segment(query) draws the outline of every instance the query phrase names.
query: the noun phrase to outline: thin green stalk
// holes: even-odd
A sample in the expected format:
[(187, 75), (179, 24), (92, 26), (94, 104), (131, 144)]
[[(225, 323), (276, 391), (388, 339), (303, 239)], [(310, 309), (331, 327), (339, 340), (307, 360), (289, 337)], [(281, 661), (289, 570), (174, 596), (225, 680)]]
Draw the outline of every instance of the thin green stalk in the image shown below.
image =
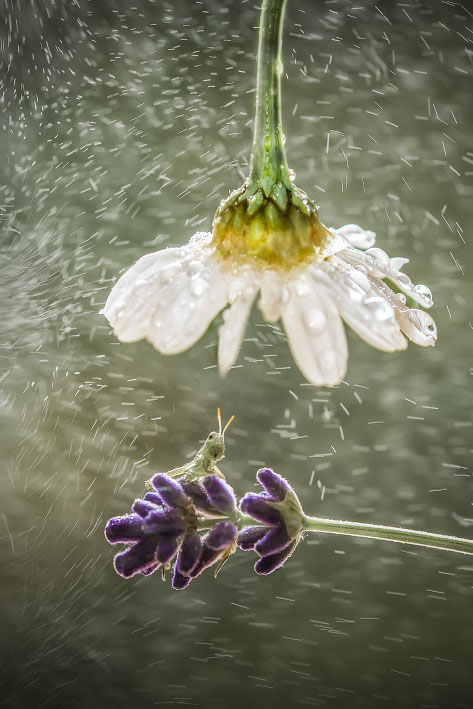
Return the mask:
[(466, 539), (453, 536), (408, 529), (404, 528), (337, 520), (315, 517), (305, 517), (304, 531), (364, 537), (438, 549), (453, 551), (460, 553), (473, 555), (473, 540)]
[(257, 73), (256, 110), (253, 145), (250, 162), (250, 171), (247, 191), (252, 192), (260, 186), (268, 186), (281, 181), (288, 187), (290, 186), (289, 174), (284, 146), (284, 138), (282, 128), (280, 89), (280, 79), (282, 71), (281, 49), (282, 43), (282, 31), (286, 4), (286, 0), (263, 0), (260, 20)]

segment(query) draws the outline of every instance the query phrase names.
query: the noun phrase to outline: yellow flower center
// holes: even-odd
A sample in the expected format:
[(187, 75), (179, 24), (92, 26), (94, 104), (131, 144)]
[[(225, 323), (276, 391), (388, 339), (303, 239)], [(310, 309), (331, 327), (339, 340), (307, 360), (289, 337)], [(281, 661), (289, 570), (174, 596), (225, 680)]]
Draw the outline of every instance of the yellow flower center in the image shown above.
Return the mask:
[(330, 233), (319, 221), (316, 209), (304, 194), (295, 188), (291, 190), (283, 189), (266, 197), (261, 189), (249, 197), (242, 187), (220, 206), (213, 223), (213, 240), (218, 254), (225, 259), (246, 259), (258, 262), (262, 266), (280, 267), (286, 270), (314, 259), (321, 255)]

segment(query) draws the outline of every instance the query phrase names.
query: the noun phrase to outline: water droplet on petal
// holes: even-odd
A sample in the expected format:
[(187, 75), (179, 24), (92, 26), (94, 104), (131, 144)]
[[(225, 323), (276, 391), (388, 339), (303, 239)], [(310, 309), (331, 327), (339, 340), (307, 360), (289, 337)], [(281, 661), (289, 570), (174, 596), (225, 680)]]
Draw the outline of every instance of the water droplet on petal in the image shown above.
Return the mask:
[(366, 254), (372, 257), (384, 265), (389, 265), (390, 259), (387, 253), (381, 249), (374, 247), (376, 248), (371, 248), (366, 251)]
[(431, 316), (427, 313), (418, 309), (412, 309), (400, 315), (399, 320), (401, 328), (406, 335), (415, 343), (422, 346), (433, 346), (437, 338), (437, 330), (435, 322)]
[(388, 320), (393, 318), (394, 312), (392, 308), (387, 301), (382, 298), (377, 296), (373, 296), (365, 299), (364, 304), (369, 310), (374, 319), (380, 322), (384, 322)]
[(413, 290), (417, 296), (424, 300), (426, 305), (431, 306), (433, 303), (432, 294), (430, 290), (427, 286), (422, 284), (415, 285)]
[(199, 276), (193, 276), (190, 283), (190, 291), (193, 296), (198, 298), (202, 296), (210, 287), (208, 282), (203, 278)]
[(368, 292), (370, 289), (370, 283), (367, 275), (360, 270), (356, 269), (352, 269), (350, 272), (350, 280), (360, 287), (363, 291)]
[(335, 230), (337, 234), (339, 234), (350, 242), (350, 244), (358, 248), (367, 249), (375, 245), (376, 235), (374, 232), (366, 230), (359, 226), (354, 224), (347, 224)]
[(195, 259), (193, 260), (188, 262), (187, 265), (187, 269), (189, 273), (195, 274), (201, 271), (203, 267), (203, 265), (201, 261)]
[(301, 297), (305, 297), (309, 295), (310, 293), (310, 289), (308, 285), (308, 284), (303, 281), (298, 281), (295, 288), (297, 295)]
[(399, 273), (400, 274), (396, 274), (396, 283), (401, 286), (399, 287), (407, 288), (411, 288), (412, 286), (412, 282), (408, 275), (407, 274)]
[(307, 326), (311, 332), (311, 334), (317, 334), (323, 331), (326, 326), (326, 317), (324, 313), (321, 309), (317, 308), (313, 308), (305, 314), (305, 319)]
[(161, 281), (163, 285), (171, 281), (177, 274), (181, 269), (181, 264), (174, 262), (164, 267), (161, 271)]

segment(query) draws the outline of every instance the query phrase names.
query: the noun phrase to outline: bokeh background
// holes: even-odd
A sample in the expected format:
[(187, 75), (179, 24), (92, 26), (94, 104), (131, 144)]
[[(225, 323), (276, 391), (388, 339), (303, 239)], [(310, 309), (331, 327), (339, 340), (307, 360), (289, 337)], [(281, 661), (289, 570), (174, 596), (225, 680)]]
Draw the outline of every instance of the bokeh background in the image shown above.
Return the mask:
[(1, 505), (0, 700), (7, 707), (149, 707), (169, 704), (203, 707), (472, 707), (473, 563), (468, 557), (372, 541), (313, 535), (282, 569), (267, 579), (254, 575), (252, 554), (235, 554), (215, 581), (208, 573), (180, 594), (156, 576), (125, 581), (115, 575), (102, 527), (109, 516), (125, 513), (150, 474), (187, 461), (214, 425), (217, 405), (237, 418), (227, 435), (227, 457), (221, 466), (239, 494), (254, 488), (256, 469), (266, 463), (291, 479), (309, 513), (473, 536), (471, 347), (472, 251), (469, 247), (473, 172), (472, 111), (473, 8), (467, 3), (420, 0), (394, 4), (383, 0), (290, 0), (285, 30), (283, 100), (288, 157), (299, 184), (320, 204), (322, 221), (335, 227), (353, 221), (377, 231), (379, 247), (412, 260), (406, 272), (434, 290), (438, 347), (385, 355), (350, 336), (350, 362), (346, 381), (333, 390), (310, 387), (293, 364), (282, 329), (265, 323), (256, 307), (236, 367), (221, 381), (215, 367), (218, 320), (193, 350), (174, 358), (161, 357), (146, 343), (120, 345), (99, 311), (119, 273), (147, 251), (184, 243), (195, 230), (207, 230), (219, 200), (245, 177), (251, 139), (258, 4), (247, 0), (1, 0), (0, 41), (2, 112), (0, 228)]

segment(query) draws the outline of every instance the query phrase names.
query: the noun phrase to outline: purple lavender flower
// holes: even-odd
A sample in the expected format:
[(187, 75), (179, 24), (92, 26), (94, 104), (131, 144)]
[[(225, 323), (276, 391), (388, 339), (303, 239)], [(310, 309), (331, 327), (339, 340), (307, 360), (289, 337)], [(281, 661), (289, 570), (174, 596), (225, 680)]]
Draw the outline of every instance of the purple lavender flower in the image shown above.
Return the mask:
[(183, 546), (187, 549), (197, 529), (197, 518), (192, 501), (185, 493), (180, 485), (165, 474), (159, 474), (154, 476), (151, 482), (156, 492), (149, 492), (141, 499), (136, 499), (132, 507), (134, 514), (109, 519), (105, 529), (105, 535), (110, 544), (121, 543), (129, 544), (128, 548), (115, 556), (114, 563), (117, 573), (126, 578), (142, 573), (148, 575), (152, 573), (160, 566), (166, 568)]
[[(183, 544), (175, 566), (172, 585), (175, 590), (181, 590), (187, 587), (192, 579), (197, 577), (208, 567), (220, 561), (217, 572), (236, 547), (235, 543), (238, 532), (236, 525), (226, 520), (216, 522), (202, 541), (196, 534), (191, 548), (190, 540), (187, 545)], [(204, 478), (201, 485), (197, 482), (183, 483), (183, 487), (194, 502), (199, 511), (208, 516), (224, 515), (230, 517), (237, 515), (236, 501), (232, 489), (224, 482), (214, 475), (210, 474)]]
[(269, 574), (281, 567), (293, 552), (300, 538), (304, 516), (300, 503), (295, 492), (285, 479), (267, 467), (258, 471), (257, 478), (263, 487), (265, 492), (246, 494), (241, 501), (240, 510), (265, 526), (245, 527), (240, 533), (237, 540), (238, 545), (244, 550), (255, 550), (261, 557), (255, 564), (255, 571), (260, 574)]
[[(126, 579), (139, 573), (150, 575), (161, 566), (165, 569), (176, 559), (173, 582), (173, 588), (183, 589), (206, 568), (221, 560), (226, 560), (235, 547), (237, 528), (228, 518), (238, 514), (233, 490), (224, 482), (212, 475), (207, 475), (201, 483), (179, 483), (164, 473), (152, 477), (151, 483), (155, 491), (146, 493), (143, 499), (136, 499), (132, 506), (133, 514), (109, 519), (105, 529), (105, 535), (110, 544), (121, 543), (127, 544), (128, 548), (114, 557), (115, 570)], [(215, 523), (202, 541), (198, 533), (199, 512), (200, 519), (213, 518)], [(223, 515), (227, 520), (218, 521)]]

